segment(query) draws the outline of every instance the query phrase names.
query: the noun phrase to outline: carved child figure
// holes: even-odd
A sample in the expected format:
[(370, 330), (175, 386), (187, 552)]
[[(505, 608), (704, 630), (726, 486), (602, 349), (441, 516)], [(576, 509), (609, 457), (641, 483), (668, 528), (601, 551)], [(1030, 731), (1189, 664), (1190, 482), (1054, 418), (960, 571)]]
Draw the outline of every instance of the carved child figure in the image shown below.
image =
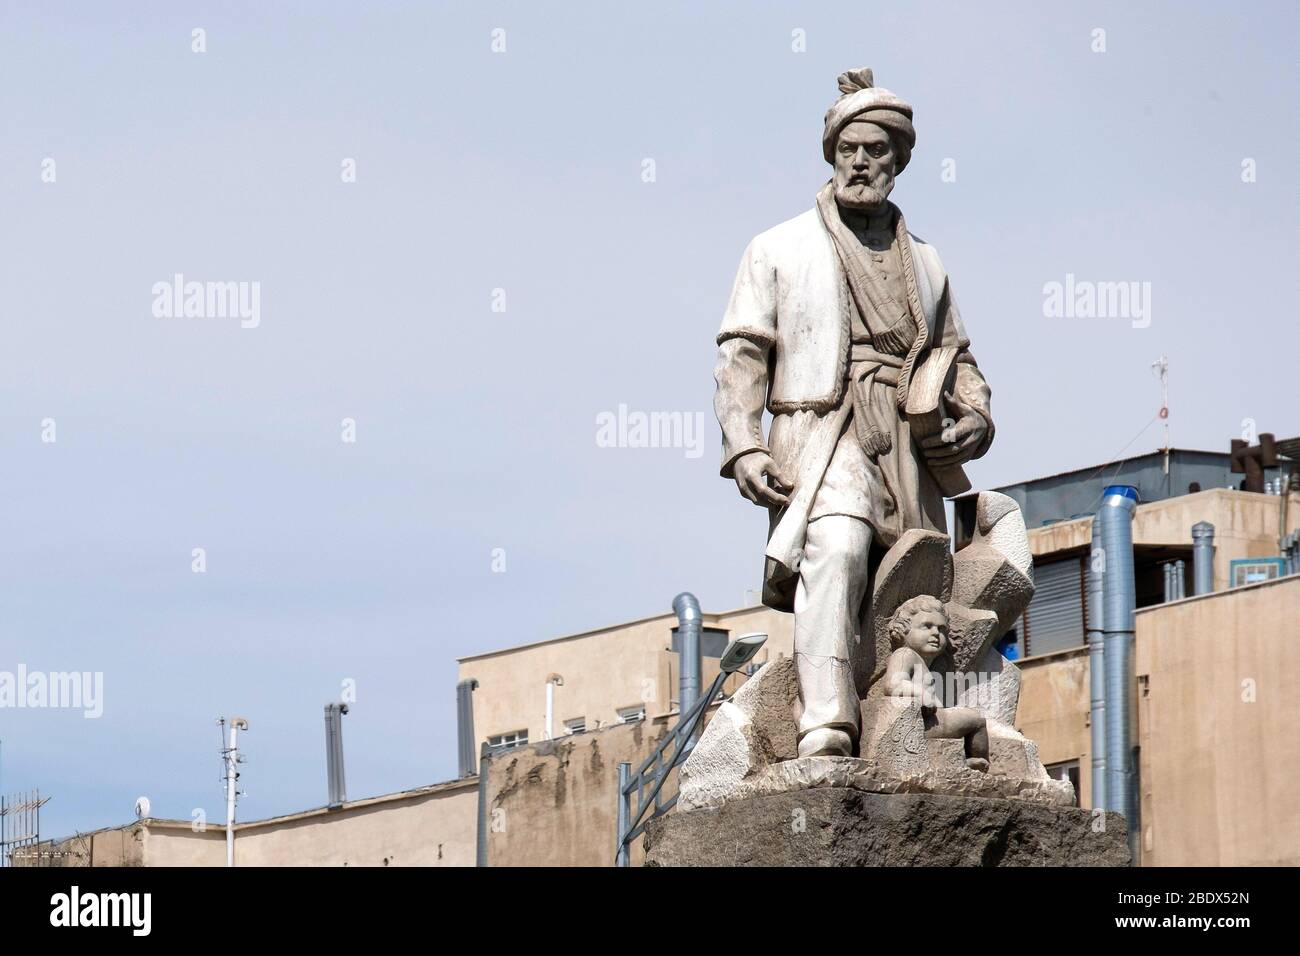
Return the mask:
[(921, 595), (910, 599), (901, 605), (890, 620), (889, 633), (894, 650), (889, 658), (883, 679), (883, 692), (888, 697), (919, 698), (927, 739), (964, 739), (966, 764), (971, 769), (987, 773), (989, 767), (989, 744), (986, 719), (978, 710), (961, 707), (946, 707), (935, 691), (936, 679), (929, 666), (949, 647), (948, 619), (941, 602), (933, 596)]

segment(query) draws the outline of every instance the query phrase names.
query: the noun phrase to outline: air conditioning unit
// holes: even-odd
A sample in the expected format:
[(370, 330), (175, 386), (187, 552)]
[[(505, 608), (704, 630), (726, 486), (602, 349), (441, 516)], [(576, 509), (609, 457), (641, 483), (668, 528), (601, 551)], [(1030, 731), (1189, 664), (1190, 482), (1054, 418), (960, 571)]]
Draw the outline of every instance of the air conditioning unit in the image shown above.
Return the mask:
[(1275, 579), (1287, 575), (1286, 559), (1281, 557), (1259, 557), (1257, 558), (1234, 559), (1230, 561), (1230, 587), (1236, 587)]

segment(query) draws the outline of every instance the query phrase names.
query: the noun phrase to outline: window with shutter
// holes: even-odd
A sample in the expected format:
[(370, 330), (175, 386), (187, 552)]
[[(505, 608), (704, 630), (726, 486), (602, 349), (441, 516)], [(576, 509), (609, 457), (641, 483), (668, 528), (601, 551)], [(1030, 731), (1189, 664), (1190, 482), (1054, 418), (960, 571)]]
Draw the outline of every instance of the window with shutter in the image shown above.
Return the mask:
[(1082, 558), (1072, 558), (1034, 566), (1035, 593), (1026, 612), (1026, 656), (1037, 656), (1082, 646), (1086, 643), (1083, 612)]

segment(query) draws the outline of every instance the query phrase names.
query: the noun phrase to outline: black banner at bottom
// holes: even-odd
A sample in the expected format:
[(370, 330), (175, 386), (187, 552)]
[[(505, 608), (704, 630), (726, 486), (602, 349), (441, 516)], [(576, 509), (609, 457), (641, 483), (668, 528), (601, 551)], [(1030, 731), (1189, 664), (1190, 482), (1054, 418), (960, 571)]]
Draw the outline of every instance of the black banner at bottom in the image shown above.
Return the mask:
[(53, 868), (0, 870), (7, 938), (68, 936), (185, 941), (223, 936), (303, 942), (375, 941), (377, 932), (411, 931), (456, 934), (468, 928), (538, 918), (581, 918), (584, 936), (601, 927), (631, 933), (689, 928), (692, 935), (714, 925), (719, 933), (794, 920), (871, 924), (872, 942), (918, 933), (924, 936), (977, 933), (979, 926), (1062, 933), (1070, 940), (1097, 935), (1138, 937), (1153, 933), (1198, 934), (1228, 943), (1237, 933), (1286, 927), (1279, 914), (1290, 898), (1291, 871), (1275, 869), (891, 869), (774, 871), (770, 870), (566, 869), (108, 869)]

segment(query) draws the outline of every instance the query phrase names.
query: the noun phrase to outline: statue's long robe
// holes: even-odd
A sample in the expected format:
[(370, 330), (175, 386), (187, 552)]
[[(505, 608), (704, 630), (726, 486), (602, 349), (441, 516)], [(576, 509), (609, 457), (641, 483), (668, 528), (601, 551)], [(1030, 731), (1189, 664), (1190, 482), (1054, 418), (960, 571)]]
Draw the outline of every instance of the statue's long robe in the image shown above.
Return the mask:
[[(764, 580), (764, 604), (791, 611), (808, 522), (822, 513), (842, 513), (841, 508), (823, 501), (813, 512), (828, 467), (840, 442), (857, 440), (853, 433), (852, 338), (856, 307), (840, 257), (816, 207), (757, 236), (745, 250), (718, 338), (715, 409), (723, 436), (722, 476), (733, 477), (735, 460), (756, 449), (771, 454), (782, 473), (795, 478), (788, 506), (771, 510)], [(871, 523), (876, 541), (886, 547), (913, 526), (946, 532), (943, 497), (912, 434), (905, 414), (895, 406), (895, 386), (871, 389), (872, 408), (893, 428), (887, 453), (837, 459), (836, 482), (859, 483), (860, 496), (872, 503), (868, 514), (855, 515)], [(926, 332), (914, 365), (883, 371), (907, 383), (937, 345), (957, 349), (954, 399), (984, 417), (989, 428), (972, 457), (983, 455), (993, 438), (989, 388), (975, 362), (941, 262), (932, 247), (909, 233), (900, 253), (908, 256)], [(767, 442), (763, 439), (762, 416), (765, 405), (774, 418)], [(845, 500), (842, 487), (833, 497)]]

